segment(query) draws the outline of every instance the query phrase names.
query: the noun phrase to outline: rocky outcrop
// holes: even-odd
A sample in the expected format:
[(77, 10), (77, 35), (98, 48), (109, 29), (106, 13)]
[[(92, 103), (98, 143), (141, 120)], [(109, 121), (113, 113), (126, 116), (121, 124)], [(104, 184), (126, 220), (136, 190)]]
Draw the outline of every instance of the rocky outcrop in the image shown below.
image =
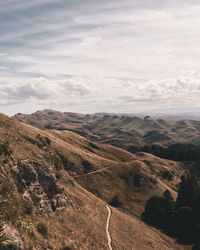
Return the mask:
[[(67, 206), (68, 200), (66, 193), (64, 193), (58, 183), (55, 172), (55, 167), (45, 162), (37, 161), (24, 160), (19, 162), (17, 171), (21, 178), (21, 182), (25, 183), (25, 190), (22, 195), (26, 198), (31, 200), (33, 204), (40, 212), (44, 213), (49, 214), (53, 213), (56, 209)], [(15, 183), (19, 186), (18, 182)]]
[(38, 213), (43, 214), (49, 215), (55, 212), (56, 209), (59, 209), (67, 206), (70, 202), (66, 194), (59, 185), (58, 180), (56, 176), (56, 172), (55, 167), (48, 163), (43, 161), (23, 160), (17, 160), (12, 157), (6, 162), (2, 162), (0, 165), (0, 172), (1, 178), (8, 178), (13, 179), (14, 186), (16, 190), (24, 200), (32, 204)]
[(23, 242), (18, 232), (14, 227), (3, 222), (0, 222), (0, 249), (3, 250), (25, 250)]
[[(0, 249), (4, 250), (21, 250), (26, 249), (21, 238), (19, 233), (22, 228), (33, 233), (36, 229), (37, 221), (35, 221), (36, 215), (49, 217), (54, 215), (55, 211), (72, 205), (72, 203), (68, 197), (67, 193), (63, 190), (58, 182), (57, 171), (54, 166), (47, 162), (27, 159), (28, 160), (21, 160), (17, 159), (13, 156), (10, 157), (0, 158)], [(47, 248), (51, 250), (55, 248)]]

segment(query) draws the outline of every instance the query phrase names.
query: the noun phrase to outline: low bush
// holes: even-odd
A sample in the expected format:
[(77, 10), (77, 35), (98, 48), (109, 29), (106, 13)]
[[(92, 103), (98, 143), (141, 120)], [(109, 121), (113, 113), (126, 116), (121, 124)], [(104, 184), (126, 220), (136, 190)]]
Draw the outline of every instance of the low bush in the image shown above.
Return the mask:
[(3, 140), (5, 141), (0, 142), (0, 156), (4, 155), (5, 156), (9, 156), (11, 154), (11, 150), (9, 142), (7, 140)]
[(111, 200), (109, 203), (111, 206), (116, 207), (120, 207), (122, 204), (121, 198), (117, 195), (115, 195)]
[(47, 237), (48, 233), (48, 230), (45, 224), (40, 222), (41, 223), (38, 223), (37, 227), (37, 231), (42, 235), (45, 237)]

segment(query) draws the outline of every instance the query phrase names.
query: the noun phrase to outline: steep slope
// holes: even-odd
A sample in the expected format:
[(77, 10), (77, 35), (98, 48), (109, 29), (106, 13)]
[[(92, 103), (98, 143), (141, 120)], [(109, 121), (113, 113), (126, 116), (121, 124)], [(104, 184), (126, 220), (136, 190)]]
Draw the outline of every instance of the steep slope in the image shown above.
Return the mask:
[[(134, 155), (112, 146), (91, 142), (71, 132), (43, 131), (28, 125), (22, 124), (3, 115), (0, 115), (0, 211), (1, 218), (0, 233), (0, 246), (4, 249), (40, 249), (108, 249), (108, 240), (106, 231), (108, 214), (107, 203), (108, 198), (105, 192), (106, 188), (101, 190), (101, 183), (95, 187), (99, 191), (101, 199), (91, 193), (91, 186), (87, 187), (85, 182), (81, 182), (82, 175), (105, 174), (105, 184), (112, 193), (112, 180), (119, 192), (124, 192), (123, 187), (116, 186), (116, 182), (122, 182), (118, 174), (126, 174), (126, 165), (128, 170), (138, 169), (143, 177), (151, 178), (152, 173), (148, 170), (146, 161), (156, 163), (155, 172), (160, 167), (164, 169), (172, 168), (177, 179), (183, 166), (173, 162), (169, 163), (149, 155), (138, 154)], [(127, 207), (122, 207), (121, 211), (110, 206), (111, 212), (109, 225), (112, 249), (183, 249), (171, 239), (141, 222), (137, 218), (130, 216), (128, 212), (138, 215), (139, 211), (131, 212), (134, 208), (133, 204), (127, 202)], [(165, 181), (157, 175), (160, 184), (155, 184), (152, 189), (160, 194), (165, 188), (175, 189), (176, 180)], [(148, 197), (144, 197), (141, 205), (137, 205), (142, 211), (143, 203)], [(144, 190), (138, 189), (141, 198)], [(145, 187), (145, 193), (149, 188)], [(133, 190), (132, 198), (135, 191), (137, 190)], [(116, 173), (111, 171), (116, 169)], [(126, 208), (128, 213), (124, 212)]]
[(129, 213), (139, 217), (144, 207), (147, 200), (153, 195), (161, 195), (165, 190), (169, 190), (174, 198), (176, 198), (176, 194), (177, 186), (180, 181), (180, 178), (184, 171), (184, 166), (180, 163), (164, 160), (148, 154), (142, 153), (137, 153), (132, 159), (132, 161), (111, 166), (100, 171), (96, 171), (74, 177), (76, 181), (88, 190), (108, 203), (112, 204)]
[[(141, 212), (147, 199), (153, 194), (160, 195), (166, 188), (170, 189), (175, 196), (176, 185), (179, 181), (184, 165), (160, 159), (152, 156), (150, 157), (141, 157), (141, 154), (134, 155), (115, 147), (105, 144), (99, 144), (89, 141), (78, 135), (68, 131), (57, 131), (49, 130), (41, 131), (28, 125), (17, 123), (19, 127), (20, 125), (22, 138), (13, 135), (20, 142), (17, 146), (15, 140), (9, 143), (14, 143), (14, 152), (17, 156), (22, 158), (22, 151), (28, 158), (30, 153), (37, 160), (39, 156), (51, 160), (59, 169), (61, 164), (72, 176), (75, 176), (77, 181), (83, 186), (101, 198), (105, 199), (108, 203), (116, 195), (122, 196), (125, 204), (124, 208), (130, 212), (139, 215)], [(50, 145), (46, 145), (45, 140), (50, 140)], [(33, 142), (37, 147), (31, 148)], [(20, 145), (26, 148), (19, 149)], [(104, 192), (109, 194), (105, 196)], [(149, 160), (150, 158), (154, 160)]]

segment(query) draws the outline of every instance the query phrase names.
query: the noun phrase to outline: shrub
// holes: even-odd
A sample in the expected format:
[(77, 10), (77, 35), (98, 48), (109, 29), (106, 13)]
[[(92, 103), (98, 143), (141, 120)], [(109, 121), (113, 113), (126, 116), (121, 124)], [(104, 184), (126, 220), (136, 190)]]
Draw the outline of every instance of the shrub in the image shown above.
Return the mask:
[(42, 235), (45, 237), (47, 237), (48, 233), (48, 230), (45, 224), (43, 223), (38, 223), (37, 227), (37, 231)]
[(174, 172), (173, 171), (169, 171), (165, 170), (163, 171), (161, 171), (159, 175), (160, 175), (161, 178), (165, 180), (172, 181), (173, 179)]
[(33, 213), (33, 205), (30, 201), (26, 200), (25, 202), (24, 200), (24, 208), (27, 215), (32, 215)]
[(9, 142), (6, 140), (2, 141), (4, 142), (0, 142), (0, 156), (5, 155), (5, 156), (9, 156), (11, 154), (11, 150)]
[(139, 188), (144, 184), (144, 178), (143, 177), (140, 173), (136, 173), (133, 177), (133, 183), (134, 187)]
[(0, 127), (2, 127), (6, 126), (6, 121), (0, 121)]
[(120, 207), (122, 204), (121, 198), (117, 195), (115, 195), (111, 200), (109, 203), (111, 206), (116, 207)]

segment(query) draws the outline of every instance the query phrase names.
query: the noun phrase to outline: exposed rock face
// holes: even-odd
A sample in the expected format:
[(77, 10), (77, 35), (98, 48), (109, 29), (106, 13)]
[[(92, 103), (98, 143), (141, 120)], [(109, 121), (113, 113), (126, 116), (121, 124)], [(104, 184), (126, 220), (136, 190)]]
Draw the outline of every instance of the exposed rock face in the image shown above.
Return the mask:
[[(58, 183), (55, 167), (48, 162), (32, 160), (18, 160), (12, 156), (9, 158), (0, 157), (0, 220), (7, 221), (5, 222), (0, 222), (0, 249), (11, 250), (19, 250), (26, 249), (23, 244), (16, 227), (10, 226), (9, 221), (15, 222), (15, 216), (17, 224), (21, 221), (21, 215), (26, 217), (25, 213), (27, 204), (31, 210), (34, 208), (34, 214), (47, 217), (53, 215), (56, 210), (72, 205), (66, 194)], [(6, 206), (8, 210), (8, 213), (2, 213), (2, 212)], [(20, 210), (25, 208), (18, 216), (18, 210)], [(18, 201), (23, 206), (18, 208)], [(2, 186), (3, 182), (7, 183)], [(35, 223), (34, 218), (32, 223)], [(4, 190), (6, 186), (6, 190)]]
[(5, 250), (23, 250), (25, 249), (21, 237), (20, 237), (18, 232), (14, 227), (3, 222), (0, 222), (0, 249)]
[(41, 161), (23, 160), (18, 161), (16, 166), (15, 164), (15, 168), (12, 168), (12, 171), (18, 191), (21, 193), (24, 198), (29, 200), (38, 210), (38, 212), (49, 214), (53, 213), (57, 209), (63, 207), (67, 207), (68, 199), (66, 195), (62, 190), (59, 185), (55, 173), (55, 168), (49, 164)]

